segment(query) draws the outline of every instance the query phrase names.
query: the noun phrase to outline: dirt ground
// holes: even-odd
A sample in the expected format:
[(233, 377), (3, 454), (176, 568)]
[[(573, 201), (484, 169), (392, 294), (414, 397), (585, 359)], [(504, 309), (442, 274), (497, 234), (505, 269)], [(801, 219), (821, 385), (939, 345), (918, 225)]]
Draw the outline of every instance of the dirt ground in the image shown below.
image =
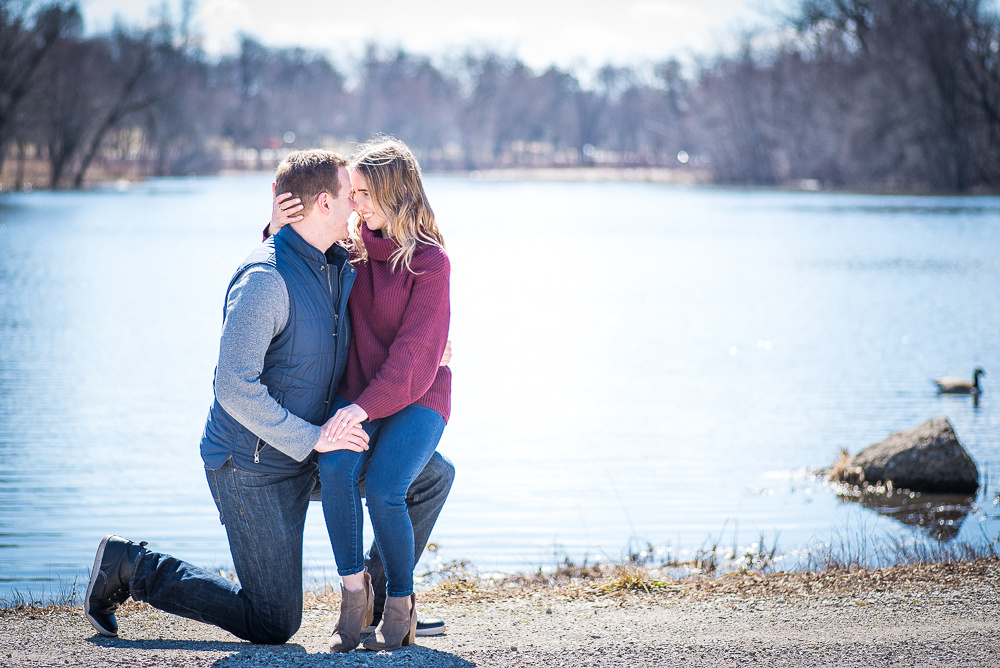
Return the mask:
[(1000, 665), (1000, 560), (956, 564), (934, 564), (883, 569), (787, 574), (736, 573), (713, 579), (692, 577), (677, 581), (657, 581), (656, 575), (612, 572), (554, 579), (524, 578), (493, 586), (457, 577), (417, 596), (422, 615), (444, 617), (449, 627), (444, 636), (419, 638), (417, 645), (390, 653), (355, 652), (333, 655), (324, 651), (340, 600), (337, 594), (307, 596), (302, 628), (287, 645), (254, 646), (213, 627), (162, 613), (142, 604), (129, 603), (119, 614), (120, 639), (103, 638), (95, 633), (78, 608), (55, 607), (0, 610), (0, 666), (202, 666), (225, 667), (276, 666), (342, 666), (376, 668), (385, 666), (472, 667), (564, 666), (695, 667), (721, 666), (952, 667), (986, 668)]

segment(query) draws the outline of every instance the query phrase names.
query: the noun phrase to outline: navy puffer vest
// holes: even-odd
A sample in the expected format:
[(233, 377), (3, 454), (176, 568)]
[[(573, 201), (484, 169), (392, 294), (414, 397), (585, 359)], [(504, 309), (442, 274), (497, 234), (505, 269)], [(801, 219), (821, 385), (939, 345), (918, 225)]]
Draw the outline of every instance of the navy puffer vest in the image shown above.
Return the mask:
[[(231, 280), (227, 293), (245, 270), (254, 265), (266, 264), (276, 268), (284, 280), (289, 296), (290, 310), (287, 325), (271, 342), (265, 355), (260, 380), (274, 399), (291, 413), (315, 425), (322, 425), (326, 421), (347, 360), (350, 328), (347, 312), (347, 299), (356, 274), (347, 262), (348, 252), (336, 244), (325, 255), (309, 244), (290, 227), (285, 227), (276, 235), (269, 238), (242, 263)], [(222, 466), (230, 457), (237, 467), (245, 470), (272, 473), (296, 473), (313, 458), (299, 462), (270, 446), (233, 418), (215, 400), (210, 410), (201, 444), (201, 452), (206, 465), (213, 469)]]

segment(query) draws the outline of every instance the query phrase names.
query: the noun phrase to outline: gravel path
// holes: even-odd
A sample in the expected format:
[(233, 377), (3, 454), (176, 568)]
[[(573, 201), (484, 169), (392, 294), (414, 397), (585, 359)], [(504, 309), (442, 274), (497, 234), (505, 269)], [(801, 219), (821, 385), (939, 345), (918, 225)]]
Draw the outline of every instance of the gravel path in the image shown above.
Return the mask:
[(121, 638), (108, 639), (95, 634), (78, 609), (54, 608), (0, 611), (0, 666), (137, 666), (290, 667), (335, 666), (379, 668), (391, 666), (466, 667), (573, 666), (685, 667), (722, 666), (953, 667), (987, 668), (1000, 665), (1000, 561), (902, 567), (878, 571), (831, 572), (822, 574), (732, 575), (714, 580), (689, 579), (665, 584), (648, 578), (623, 591), (614, 576), (546, 582), (523, 581), (492, 588), (466, 581), (447, 583), (417, 596), (422, 612), (446, 618), (450, 630), (442, 637), (418, 638), (418, 645), (392, 653), (355, 652), (337, 655), (325, 654), (325, 641), (335, 621), (337, 595), (308, 597), (301, 631), (284, 646), (253, 646), (210, 626), (164, 614), (145, 605), (129, 604), (119, 616)]

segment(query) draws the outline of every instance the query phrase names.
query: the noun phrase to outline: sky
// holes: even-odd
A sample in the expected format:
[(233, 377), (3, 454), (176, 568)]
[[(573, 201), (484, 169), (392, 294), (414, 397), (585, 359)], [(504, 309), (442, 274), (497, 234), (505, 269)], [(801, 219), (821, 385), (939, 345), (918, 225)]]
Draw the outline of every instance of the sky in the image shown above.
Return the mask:
[[(694, 54), (714, 54), (730, 45), (733, 37), (760, 25), (773, 25), (777, 11), (787, 7), (791, 0), (619, 0), (615, 2), (587, 0), (373, 0), (362, 2), (329, 0), (195, 0), (193, 27), (207, 52), (214, 55), (235, 50), (237, 33), (245, 32), (271, 47), (300, 46), (329, 53), (336, 62), (338, 53), (358, 57), (367, 42), (432, 56), (460, 53), (469, 48), (485, 48), (506, 55), (515, 55), (536, 69), (554, 64), (569, 69), (594, 68), (607, 63), (630, 65), (658, 61), (670, 57), (686, 58)], [(180, 17), (182, 0), (80, 0), (88, 31), (101, 32), (111, 27), (116, 16), (133, 26), (148, 23), (165, 5), (176, 21)]]

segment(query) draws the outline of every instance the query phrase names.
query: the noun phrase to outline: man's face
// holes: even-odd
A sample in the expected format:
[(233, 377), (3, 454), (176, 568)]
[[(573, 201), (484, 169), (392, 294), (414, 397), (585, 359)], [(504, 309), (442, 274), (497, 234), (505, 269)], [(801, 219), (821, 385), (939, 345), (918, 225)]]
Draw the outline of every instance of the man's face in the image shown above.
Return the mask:
[(350, 176), (346, 168), (342, 167), (338, 170), (339, 194), (336, 198), (329, 197), (330, 219), (338, 239), (346, 239), (348, 235), (348, 218), (355, 208), (351, 195), (352, 189)]

